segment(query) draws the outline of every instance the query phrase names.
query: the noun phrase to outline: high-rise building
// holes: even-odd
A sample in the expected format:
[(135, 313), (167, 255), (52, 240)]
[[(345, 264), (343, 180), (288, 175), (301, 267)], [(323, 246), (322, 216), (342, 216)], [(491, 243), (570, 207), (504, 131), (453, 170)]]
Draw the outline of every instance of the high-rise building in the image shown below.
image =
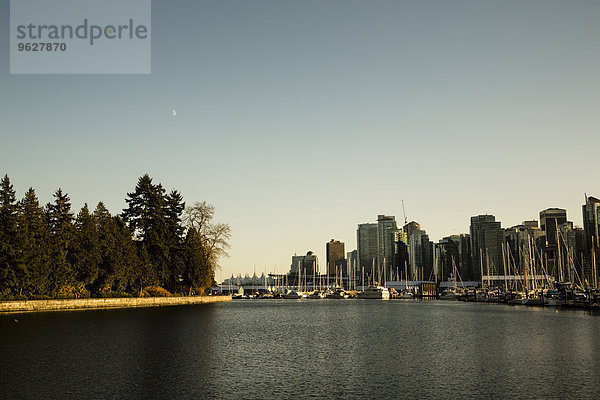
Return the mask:
[(554, 259), (557, 248), (559, 242), (558, 227), (567, 222), (567, 213), (565, 209), (555, 208), (550, 208), (540, 212), (540, 228), (545, 232), (546, 238), (546, 251), (549, 259)]
[(346, 257), (348, 268), (352, 277), (357, 277), (358, 275), (358, 261), (357, 250), (354, 250), (350, 252), (347, 252)]
[(472, 255), (472, 275), (474, 280), (480, 280), (483, 275), (498, 275), (503, 272), (502, 255), (503, 232), (501, 228), (501, 223), (496, 221), (494, 215), (479, 215), (471, 217), (470, 231)]
[(586, 251), (588, 259), (593, 249), (596, 254), (598, 254), (600, 246), (600, 199), (586, 195), (586, 204), (582, 205), (583, 221), (583, 227), (585, 234)]
[(413, 221), (404, 226), (403, 229), (407, 236), (409, 257), (409, 279), (416, 280), (430, 280), (434, 278), (433, 273), (434, 262), (433, 257), (433, 245), (425, 231), (421, 229), (419, 224)]
[(434, 245), (434, 257), (435, 273), (437, 277), (436, 281), (444, 281), (451, 278), (459, 280), (458, 274), (455, 273), (458, 271), (459, 253), (459, 245), (460, 235), (453, 235), (444, 238)]
[(318, 261), (317, 255), (310, 251), (306, 255), (302, 256), (296, 255), (292, 256), (292, 262), (290, 270), (290, 275), (300, 275), (304, 276), (311, 277), (316, 274), (317, 275), (319, 274)]
[(333, 276), (339, 274), (338, 269), (342, 264), (341, 260), (345, 260), (345, 247), (344, 243), (333, 239), (331, 239), (330, 242), (326, 243), (326, 250), (327, 272), (328, 275)]
[(396, 280), (408, 280), (409, 262), (410, 262), (409, 258), (408, 235), (402, 230), (397, 230), (394, 234), (394, 255), (395, 274)]
[(524, 221), (521, 225), (517, 225), (509, 228), (504, 229), (505, 257), (508, 262), (506, 271), (508, 275), (514, 274), (519, 275), (524, 273), (522, 267), (534, 254), (535, 249), (534, 247), (539, 240), (544, 237), (544, 232), (538, 226), (537, 221)]
[(472, 270), (471, 259), (471, 245), (469, 235), (461, 234), (459, 235), (454, 235), (444, 238), (434, 245), (434, 263), (437, 280), (441, 281), (453, 278), (464, 281), (472, 280), (471, 274)]
[(399, 231), (397, 227), (395, 217), (393, 216), (378, 215), (377, 224), (377, 266), (381, 271), (385, 265), (386, 271), (386, 275), (389, 276), (389, 272), (395, 268), (394, 261), (394, 234)]
[(470, 235), (466, 234), (460, 234), (458, 241), (458, 249), (459, 255), (457, 268), (460, 275), (463, 281), (470, 281), (475, 279), (472, 275), (472, 261), (471, 257), (472, 253)]
[(363, 273), (364, 271), (365, 276), (372, 276), (373, 272), (373, 265), (376, 261), (377, 257), (377, 239), (378, 225), (375, 223), (367, 223), (363, 224), (359, 224), (357, 230), (357, 249), (358, 273)]

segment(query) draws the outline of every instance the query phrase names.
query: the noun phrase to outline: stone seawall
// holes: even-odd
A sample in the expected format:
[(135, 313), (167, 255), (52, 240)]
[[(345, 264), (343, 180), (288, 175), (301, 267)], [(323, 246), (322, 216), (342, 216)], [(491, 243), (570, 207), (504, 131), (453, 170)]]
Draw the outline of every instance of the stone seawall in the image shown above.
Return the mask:
[(39, 300), (17, 301), (4, 301), (0, 302), (0, 313), (18, 313), (27, 312), (60, 311), (91, 309), (148, 307), (184, 305), (190, 304), (213, 303), (218, 302), (231, 301), (231, 296), (189, 296), (175, 297), (152, 297), (130, 298), (106, 298), (72, 299)]

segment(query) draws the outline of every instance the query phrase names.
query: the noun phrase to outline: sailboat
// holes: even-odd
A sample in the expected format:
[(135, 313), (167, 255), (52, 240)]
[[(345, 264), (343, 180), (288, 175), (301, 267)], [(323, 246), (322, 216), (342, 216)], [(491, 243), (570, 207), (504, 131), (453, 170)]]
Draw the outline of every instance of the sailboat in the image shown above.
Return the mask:
[[(462, 290), (458, 288), (456, 278), (458, 274), (458, 271), (455, 264), (454, 257), (452, 257), (453, 274), (454, 281), (454, 285), (448, 288), (441, 293), (439, 297), (440, 300), (460, 300), (463, 295)], [(462, 278), (461, 281), (462, 286)]]

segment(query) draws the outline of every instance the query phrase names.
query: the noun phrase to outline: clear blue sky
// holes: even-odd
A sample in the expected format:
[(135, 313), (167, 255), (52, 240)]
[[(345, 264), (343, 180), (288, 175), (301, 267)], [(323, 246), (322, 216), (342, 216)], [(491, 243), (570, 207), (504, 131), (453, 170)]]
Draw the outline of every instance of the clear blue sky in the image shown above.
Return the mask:
[(334, 1), (227, 1), (152, 1), (152, 74), (147, 76), (121, 75), (8, 75), (9, 0), (0, 0), (0, 173), (10, 175), (20, 198), (30, 185), (46, 203), (59, 186), (69, 193), (75, 209), (103, 200), (114, 214), (125, 207), (125, 196), (144, 172), (167, 187), (180, 190), (188, 203), (205, 200), (216, 206), (216, 220), (229, 223), (233, 230), (231, 257), (222, 261), (223, 274), (288, 270), (292, 254), (314, 250), (324, 264), (326, 242), (332, 238), (346, 242), (347, 252), (356, 247), (356, 225), (376, 220), (377, 214), (396, 215), (398, 222), (403, 221), (401, 199), (405, 200), (408, 219), (420, 222), (435, 242), (446, 235), (468, 232), (469, 216), (491, 212), (507, 227), (537, 216), (546, 207), (566, 207), (570, 219), (580, 226), (584, 192), (600, 196), (600, 170), (597, 166), (600, 126), (600, 1)]

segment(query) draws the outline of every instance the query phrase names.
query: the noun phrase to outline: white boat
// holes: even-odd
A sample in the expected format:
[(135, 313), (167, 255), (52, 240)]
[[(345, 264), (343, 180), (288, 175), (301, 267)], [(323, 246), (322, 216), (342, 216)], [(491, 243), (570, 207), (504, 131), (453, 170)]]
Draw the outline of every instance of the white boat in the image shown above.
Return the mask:
[(299, 299), (302, 297), (297, 291), (293, 290), (290, 290), (286, 293), (282, 294), (281, 298), (282, 297), (284, 299)]
[(326, 298), (331, 299), (345, 299), (349, 297), (347, 293), (343, 290), (342, 289), (338, 289), (332, 292), (329, 292), (326, 294)]
[(458, 300), (460, 299), (461, 295), (458, 291), (451, 289), (450, 289), (441, 293), (439, 297), (440, 300)]
[(406, 291), (404, 292), (397, 297), (400, 299), (414, 299), (414, 294), (410, 292)]
[(388, 288), (380, 286), (370, 286), (362, 292), (358, 293), (357, 297), (360, 299), (380, 299), (387, 300), (390, 298), (390, 294)]

